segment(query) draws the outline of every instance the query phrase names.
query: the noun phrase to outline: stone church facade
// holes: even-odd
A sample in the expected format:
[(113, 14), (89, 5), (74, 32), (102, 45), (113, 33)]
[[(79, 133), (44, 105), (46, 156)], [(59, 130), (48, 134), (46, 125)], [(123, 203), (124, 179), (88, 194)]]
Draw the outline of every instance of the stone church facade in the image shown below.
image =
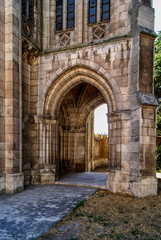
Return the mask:
[(54, 184), (61, 174), (66, 172), (91, 171), (93, 154), (92, 148), (94, 139), (93, 130), (93, 112), (95, 108), (104, 103), (108, 105), (108, 114), (107, 118), (109, 130), (107, 181), (106, 188), (111, 191), (123, 193), (141, 197), (157, 194), (157, 181), (155, 172), (156, 122), (156, 112), (157, 102), (153, 94), (153, 64), (155, 35), (154, 30), (154, 11), (151, 0), (55, 0), (1, 0), (0, 5), (0, 123), (0, 193), (14, 193), (23, 190), (25, 184)]

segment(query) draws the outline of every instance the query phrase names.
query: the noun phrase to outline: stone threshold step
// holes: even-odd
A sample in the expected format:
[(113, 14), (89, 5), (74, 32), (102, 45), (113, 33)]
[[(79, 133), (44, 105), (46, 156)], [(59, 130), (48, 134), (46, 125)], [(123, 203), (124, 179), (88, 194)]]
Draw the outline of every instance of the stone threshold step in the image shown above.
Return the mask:
[(71, 183), (64, 182), (58, 181), (54, 183), (56, 184), (54, 185), (61, 185), (74, 186), (87, 187), (91, 188), (106, 189), (106, 186), (91, 185), (85, 184)]

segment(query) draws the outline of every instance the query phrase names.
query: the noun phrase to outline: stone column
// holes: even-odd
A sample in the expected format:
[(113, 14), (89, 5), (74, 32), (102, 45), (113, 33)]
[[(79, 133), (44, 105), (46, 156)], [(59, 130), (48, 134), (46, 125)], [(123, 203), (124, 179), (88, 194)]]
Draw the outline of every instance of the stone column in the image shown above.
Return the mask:
[(139, 106), (131, 111), (123, 111), (119, 113), (112, 114), (109, 118), (109, 147), (110, 151), (109, 160), (109, 164), (107, 178), (107, 189), (113, 192), (119, 192), (128, 194), (133, 195), (137, 197), (143, 197), (157, 195), (157, 185), (156, 172), (155, 159), (156, 139), (155, 120), (156, 112), (155, 114), (157, 102), (154, 96), (147, 94), (139, 92), (138, 95), (138, 99), (140, 99), (140, 106)]
[(41, 185), (48, 184), (54, 184), (55, 182), (55, 175), (57, 175), (59, 171), (58, 166), (59, 166), (58, 161), (59, 163), (58, 145), (59, 147), (58, 138), (58, 120), (53, 119), (48, 116), (35, 116), (35, 122), (38, 124), (39, 138), (38, 142), (39, 146), (39, 156), (38, 163), (31, 172), (32, 178), (32, 184), (43, 184)]
[(21, 0), (9, 0), (5, 2), (5, 162), (6, 184), (6, 193), (10, 194), (17, 192), (22, 191), (24, 186), (24, 177), (22, 171), (22, 108), (21, 83)]
[(119, 169), (117, 170), (121, 169), (121, 145), (120, 147), (121, 141), (121, 114), (119, 113), (111, 113), (113, 114), (109, 114), (108, 122), (109, 124), (109, 146), (110, 152), (109, 150), (108, 169), (110, 170), (115, 169), (113, 170)]
[(131, 129), (132, 133), (131, 151), (130, 162), (130, 184), (129, 186), (132, 192), (135, 196), (142, 197), (153, 195), (157, 195), (157, 189), (156, 166), (155, 160), (156, 142), (156, 107), (158, 103), (154, 96), (154, 95), (146, 93), (138, 92), (138, 99), (140, 103), (140, 107), (132, 114), (134, 117), (135, 123), (134, 121)]
[(129, 183), (130, 165), (129, 167), (130, 159), (130, 154), (131, 148), (130, 150), (131, 144), (130, 145), (131, 138), (130, 134), (131, 118), (131, 111), (127, 110), (123, 110), (118, 112), (108, 114), (109, 130), (109, 152), (108, 161), (107, 182), (107, 189), (113, 192), (122, 192), (127, 194), (131, 194), (131, 191), (129, 189)]
[(88, 122), (87, 121), (86, 132), (86, 144), (85, 159), (86, 159), (85, 168), (86, 171), (89, 172), (92, 170), (95, 170), (94, 157), (94, 114), (92, 114)]
[(0, 194), (5, 192), (5, 173), (4, 175), (5, 169), (5, 147), (4, 143), (5, 141), (5, 134), (4, 123), (5, 125), (4, 119), (5, 121), (4, 112), (4, 98), (5, 94), (4, 89), (4, 68), (5, 62), (4, 43), (4, 30), (5, 30), (4, 26), (5, 12), (4, 3), (5, 1), (3, 0), (1, 1), (0, 2), (0, 71), (1, 69), (0, 74), (0, 134), (0, 160)]

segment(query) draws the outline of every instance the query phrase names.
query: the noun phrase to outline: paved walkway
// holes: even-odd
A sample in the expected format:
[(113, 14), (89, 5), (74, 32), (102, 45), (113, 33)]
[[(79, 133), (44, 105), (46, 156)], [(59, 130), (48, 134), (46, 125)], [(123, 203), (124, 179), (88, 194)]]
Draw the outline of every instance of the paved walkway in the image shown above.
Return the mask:
[(106, 178), (107, 174), (106, 173), (90, 172), (84, 172), (80, 173), (75, 173), (62, 176), (61, 176), (60, 180), (55, 183), (58, 184), (67, 185), (80, 186), (93, 187), (97, 188), (106, 189)]
[[(61, 177), (59, 181), (56, 182), (57, 185), (43, 186), (31, 186), (27, 188), (24, 192), (10, 196), (4, 195), (0, 195), (0, 240), (27, 240), (36, 238), (40, 236), (60, 220), (71, 211), (78, 201), (88, 198), (92, 194), (99, 188), (105, 188), (106, 182), (106, 173), (84, 173), (71, 174)], [(161, 178), (161, 174), (157, 174), (157, 178)]]
[(0, 240), (24, 240), (33, 239), (38, 237), (48, 230), (49, 228), (55, 224), (71, 211), (78, 201), (88, 198), (92, 194), (98, 189), (94, 188), (90, 188), (73, 186), (53, 185), (48, 186), (32, 186), (28, 187), (25, 191), (11, 196), (1, 195), (0, 198)]

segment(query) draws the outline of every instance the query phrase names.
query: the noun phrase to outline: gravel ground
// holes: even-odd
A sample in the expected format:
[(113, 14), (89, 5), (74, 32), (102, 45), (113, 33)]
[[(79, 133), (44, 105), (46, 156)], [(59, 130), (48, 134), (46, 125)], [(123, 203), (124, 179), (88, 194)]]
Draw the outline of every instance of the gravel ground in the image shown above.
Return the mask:
[(81, 201), (79, 202), (70, 214), (63, 218), (63, 220), (56, 225), (43, 235), (39, 240), (45, 240), (43, 239), (54, 240), (86, 240), (113, 239), (139, 240), (143, 239), (150, 240), (161, 240), (161, 191), (159, 188), (159, 193), (157, 197), (150, 197), (139, 199), (133, 197), (125, 196), (118, 194), (113, 194), (105, 190), (99, 190), (94, 194), (88, 198), (85, 202)]

